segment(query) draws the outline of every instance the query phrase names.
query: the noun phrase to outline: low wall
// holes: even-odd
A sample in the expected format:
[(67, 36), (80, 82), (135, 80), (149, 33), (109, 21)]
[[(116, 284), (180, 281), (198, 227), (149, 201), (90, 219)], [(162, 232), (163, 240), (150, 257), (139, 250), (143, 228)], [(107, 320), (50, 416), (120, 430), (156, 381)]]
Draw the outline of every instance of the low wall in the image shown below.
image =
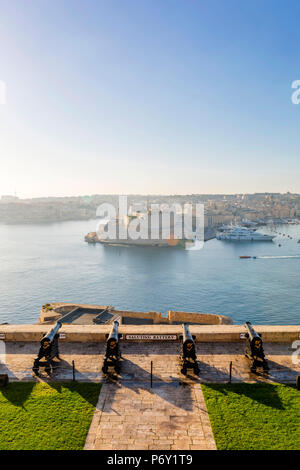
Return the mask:
[[(239, 336), (246, 331), (243, 325), (191, 325), (190, 330), (198, 342), (238, 342), (243, 341)], [(62, 326), (59, 332), (66, 336), (60, 341), (89, 343), (96, 342), (102, 342), (106, 341), (106, 334), (111, 330), (111, 325), (66, 325)], [(0, 340), (9, 341), (39, 341), (42, 337), (49, 329), (49, 325), (0, 325)], [(287, 326), (255, 325), (255, 330), (262, 335), (263, 341), (268, 342), (280, 342), (291, 343), (300, 338), (300, 326)], [(120, 325), (119, 331), (124, 337), (123, 341), (126, 341), (126, 335), (176, 335), (178, 342), (183, 329), (178, 325)], [(146, 339), (142, 339), (142, 341), (157, 342), (156, 340)]]
[(195, 323), (211, 325), (218, 325), (227, 324), (229, 325), (233, 323), (231, 318), (223, 315), (203, 313), (178, 311), (173, 311), (169, 310), (167, 316), (168, 314), (168, 319), (170, 324), (177, 322)]
[(98, 306), (87, 304), (77, 304), (71, 303), (55, 302), (48, 304), (51, 306), (51, 310), (50, 310), (44, 306), (41, 307), (39, 322), (40, 324), (47, 323), (54, 323), (58, 320), (64, 315), (78, 308), (78, 307), (97, 310), (100, 309), (113, 308), (109, 306)]
[[(168, 319), (165, 317), (163, 317), (161, 312), (150, 311), (148, 312), (141, 312), (131, 311), (119, 310), (111, 309), (110, 312), (114, 314), (119, 315), (122, 317), (137, 318), (141, 319), (139, 318), (151, 319), (153, 322), (153, 324), (164, 323), (168, 323)], [(122, 320), (121, 323), (122, 325)]]

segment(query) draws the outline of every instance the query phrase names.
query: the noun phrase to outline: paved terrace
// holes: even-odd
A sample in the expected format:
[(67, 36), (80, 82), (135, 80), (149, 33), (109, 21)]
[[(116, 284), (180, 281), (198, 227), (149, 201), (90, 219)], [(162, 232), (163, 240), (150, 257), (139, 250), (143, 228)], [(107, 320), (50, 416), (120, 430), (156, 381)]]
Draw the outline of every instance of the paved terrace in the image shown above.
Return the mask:
[[(76, 381), (102, 381), (103, 385), (84, 449), (171, 449), (215, 449), (215, 444), (201, 388), (201, 383), (223, 383), (229, 381), (229, 363), (233, 363), (232, 382), (253, 382), (262, 381), (295, 383), (296, 376), (300, 374), (300, 366), (292, 363), (292, 342), (299, 338), (300, 327), (279, 327), (261, 326), (256, 328), (267, 341), (264, 344), (270, 367), (269, 376), (251, 374), (248, 361), (244, 356), (244, 340), (240, 340), (240, 334), (246, 332), (242, 326), (190, 326), (191, 332), (196, 335), (197, 351), (200, 368), (200, 376), (182, 376), (178, 362), (180, 344), (178, 339), (182, 329), (178, 326), (138, 326), (124, 325), (119, 328), (123, 336), (121, 373), (119, 377), (107, 379), (103, 376), (101, 370), (105, 349), (105, 334), (111, 328), (103, 326), (76, 326), (64, 325), (60, 331), (65, 337), (60, 343), (61, 364), (53, 375), (51, 380), (60, 381), (72, 380), (72, 361), (75, 361)], [(6, 363), (0, 365), (0, 373), (8, 373), (10, 380), (21, 380), (26, 381), (49, 380), (44, 374), (41, 378), (33, 377), (31, 371), (33, 360), (39, 349), (39, 340), (49, 327), (25, 325), (21, 326), (0, 325), (0, 335), (5, 335), (6, 355)], [(126, 334), (169, 334), (177, 336), (177, 341), (126, 341)], [(150, 389), (150, 374), (151, 360), (153, 364), (153, 387)]]
[[(245, 333), (244, 327), (237, 325), (191, 325), (190, 330), (196, 337), (197, 354), (201, 371), (199, 378), (185, 379), (181, 376), (178, 365), (179, 343), (179, 336), (182, 332), (181, 327), (176, 325), (122, 325), (119, 329), (124, 339), (120, 339), (123, 357), (122, 372), (122, 381), (150, 381), (150, 364), (153, 360), (153, 380), (169, 382), (184, 380), (190, 383), (213, 382), (228, 382), (229, 362), (233, 363), (232, 380), (238, 382), (242, 381), (251, 382), (255, 381), (294, 382), (296, 377), (300, 372), (300, 365), (293, 364), (292, 357), (293, 352), (292, 343), (300, 338), (300, 326), (255, 326), (256, 330), (262, 334), (266, 354), (269, 360), (270, 372), (268, 377), (250, 374), (248, 361), (244, 356), (245, 340), (239, 338), (241, 333)], [(63, 325), (59, 332), (65, 337), (60, 340), (60, 353), (62, 360), (60, 366), (52, 378), (56, 380), (70, 380), (72, 376), (72, 361), (75, 361), (76, 379), (82, 381), (103, 381), (101, 370), (105, 348), (106, 333), (110, 331), (110, 326), (81, 326)], [(10, 380), (36, 380), (31, 371), (33, 360), (39, 349), (39, 340), (50, 328), (46, 325), (0, 325), (0, 339), (4, 340), (6, 352), (5, 364), (0, 364), (0, 373), (8, 373)], [(128, 334), (156, 334), (176, 335), (177, 341), (156, 341), (152, 340), (132, 341), (125, 340)]]

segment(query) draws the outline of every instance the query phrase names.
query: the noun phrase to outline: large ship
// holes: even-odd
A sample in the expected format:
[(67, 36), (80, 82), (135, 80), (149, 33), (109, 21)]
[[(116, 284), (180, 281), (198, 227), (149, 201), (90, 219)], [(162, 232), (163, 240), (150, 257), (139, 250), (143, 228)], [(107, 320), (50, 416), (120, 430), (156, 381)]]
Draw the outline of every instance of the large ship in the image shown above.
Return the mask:
[(239, 226), (233, 226), (228, 228), (221, 233), (218, 233), (216, 237), (218, 240), (239, 241), (272, 241), (275, 237), (275, 235), (262, 234), (252, 229), (247, 228)]

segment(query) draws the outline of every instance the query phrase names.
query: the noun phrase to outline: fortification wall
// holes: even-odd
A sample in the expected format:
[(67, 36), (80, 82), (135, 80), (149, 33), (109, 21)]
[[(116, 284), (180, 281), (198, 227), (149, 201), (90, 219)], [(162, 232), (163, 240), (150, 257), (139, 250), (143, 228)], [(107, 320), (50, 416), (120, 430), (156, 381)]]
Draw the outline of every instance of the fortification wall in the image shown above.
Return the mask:
[[(241, 337), (246, 331), (243, 325), (191, 325), (190, 328), (191, 333), (196, 336), (196, 342), (224, 342), (235, 343), (244, 341)], [(67, 342), (76, 342), (89, 343), (102, 342), (106, 341), (106, 334), (111, 330), (111, 325), (66, 325), (61, 326), (60, 333), (63, 336), (60, 341)], [(32, 342), (39, 341), (42, 337), (49, 329), (49, 325), (0, 325), (0, 339), (9, 342), (13, 341), (18, 342)], [(182, 329), (180, 325), (120, 325), (119, 329), (119, 333), (123, 334), (123, 341), (133, 341), (128, 339), (126, 335), (176, 335), (176, 341), (180, 341), (179, 337), (182, 333)], [(254, 325), (257, 332), (261, 333), (264, 342), (291, 343), (300, 338), (300, 326), (283, 326), (261, 325)], [(158, 340), (143, 337), (139, 341), (158, 343)], [(133, 342), (138, 342), (138, 339), (134, 339)]]
[(233, 324), (232, 319), (227, 316), (215, 314), (205, 313), (189, 312), (177, 311), (173, 311), (169, 310), (168, 313), (168, 319), (170, 324), (180, 322), (206, 324), (210, 325)]
[(178, 311), (168, 310), (166, 317), (160, 312), (153, 311), (145, 312), (140, 312), (125, 310), (118, 310), (111, 306), (107, 306), (84, 304), (75, 304), (58, 302), (56, 303), (42, 305), (39, 322), (40, 324), (49, 323), (53, 323), (60, 319), (64, 315), (79, 307), (93, 310), (109, 309), (110, 312), (114, 314), (121, 315), (119, 317), (140, 318), (151, 320), (155, 324), (175, 324), (187, 322), (188, 323), (193, 323), (213, 325), (232, 324), (231, 318), (223, 315), (207, 313)]

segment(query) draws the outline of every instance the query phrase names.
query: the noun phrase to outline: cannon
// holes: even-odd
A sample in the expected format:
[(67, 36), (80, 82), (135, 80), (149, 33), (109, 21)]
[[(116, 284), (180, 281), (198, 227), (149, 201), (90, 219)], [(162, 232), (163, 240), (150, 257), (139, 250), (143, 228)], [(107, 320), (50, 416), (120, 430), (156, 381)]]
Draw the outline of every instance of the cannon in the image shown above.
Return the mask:
[(258, 368), (263, 368), (264, 371), (268, 371), (269, 369), (268, 363), (264, 353), (262, 337), (255, 331), (250, 322), (245, 322), (244, 325), (247, 331), (246, 336), (247, 341), (247, 345), (245, 351), (245, 356), (251, 361), (251, 365), (250, 370), (255, 373)]
[(194, 373), (198, 375), (200, 371), (197, 360), (195, 343), (194, 341), (195, 337), (191, 335), (188, 324), (182, 324), (183, 332), (182, 336), (180, 338), (182, 338), (180, 359), (181, 363), (181, 373), (186, 375), (188, 369), (193, 369)]
[(115, 320), (110, 332), (107, 336), (106, 349), (102, 370), (104, 374), (107, 374), (109, 366), (110, 367), (114, 368), (115, 372), (118, 373), (120, 372), (120, 360), (121, 356), (119, 344), (119, 339), (122, 335), (118, 334), (119, 321)]
[[(53, 368), (57, 365), (57, 362), (53, 360), (56, 358), (60, 360), (59, 354), (58, 343), (59, 336), (58, 332), (62, 324), (59, 320), (52, 329), (41, 339), (39, 352), (37, 357), (35, 358), (34, 363), (32, 370), (37, 375), (39, 375), (39, 367), (45, 367), (45, 372), (49, 375), (53, 372)], [(44, 361), (40, 360), (44, 358), (46, 359)]]

